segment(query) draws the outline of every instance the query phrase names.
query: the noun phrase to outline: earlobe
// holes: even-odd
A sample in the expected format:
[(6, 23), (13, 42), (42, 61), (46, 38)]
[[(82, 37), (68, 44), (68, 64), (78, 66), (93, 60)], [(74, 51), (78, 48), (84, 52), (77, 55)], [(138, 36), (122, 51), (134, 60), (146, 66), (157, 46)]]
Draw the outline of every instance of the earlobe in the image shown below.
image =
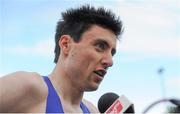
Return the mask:
[(71, 40), (71, 37), (68, 35), (62, 35), (59, 41), (59, 45), (61, 49), (61, 53), (68, 54), (69, 51), (71, 46), (70, 46), (72, 38)]

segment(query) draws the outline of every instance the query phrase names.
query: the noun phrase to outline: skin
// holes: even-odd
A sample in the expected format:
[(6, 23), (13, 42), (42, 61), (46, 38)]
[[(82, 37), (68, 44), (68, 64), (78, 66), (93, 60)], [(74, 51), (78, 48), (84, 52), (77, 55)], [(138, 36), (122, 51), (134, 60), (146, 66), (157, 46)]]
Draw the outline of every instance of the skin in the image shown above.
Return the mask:
[[(93, 25), (89, 30), (82, 34), (81, 40), (78, 43), (74, 42), (70, 35), (62, 35), (59, 41), (59, 45), (61, 48), (61, 53), (58, 61), (55, 68), (49, 76), (50, 79), (53, 85), (61, 100), (63, 107), (64, 112), (78, 113), (76, 112), (83, 113), (79, 105), (82, 100), (92, 113), (98, 113), (97, 108), (88, 101), (84, 100), (83, 97), (84, 91), (92, 91), (97, 90), (104, 77), (98, 75), (94, 71), (98, 70), (102, 70), (107, 71), (107, 69), (113, 65), (112, 56), (114, 55), (116, 46), (116, 37), (113, 32), (109, 30), (96, 25)], [(37, 73), (19, 71), (0, 78), (0, 91), (1, 89), (0, 96), (1, 100), (0, 101), (0, 112), (45, 112), (46, 108), (46, 101), (48, 93), (47, 86), (40, 75)]]

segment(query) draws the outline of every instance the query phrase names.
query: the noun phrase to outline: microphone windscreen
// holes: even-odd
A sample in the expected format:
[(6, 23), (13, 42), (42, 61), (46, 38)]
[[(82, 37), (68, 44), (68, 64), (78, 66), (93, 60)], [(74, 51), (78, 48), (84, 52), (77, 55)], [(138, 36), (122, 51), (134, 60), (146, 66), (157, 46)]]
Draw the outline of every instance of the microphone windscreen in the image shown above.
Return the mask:
[(98, 102), (98, 108), (101, 114), (102, 113), (103, 113), (116, 101), (119, 97), (117, 94), (109, 92), (110, 93), (107, 93), (101, 96)]

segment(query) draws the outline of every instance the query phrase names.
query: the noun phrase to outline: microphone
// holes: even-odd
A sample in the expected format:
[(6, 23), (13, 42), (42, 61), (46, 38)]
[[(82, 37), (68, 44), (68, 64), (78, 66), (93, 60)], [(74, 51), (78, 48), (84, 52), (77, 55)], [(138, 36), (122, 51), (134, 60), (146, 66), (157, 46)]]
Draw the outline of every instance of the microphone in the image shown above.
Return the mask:
[(119, 97), (120, 96), (114, 93), (110, 92), (111, 93), (107, 93), (101, 96), (98, 102), (98, 108), (101, 114), (102, 113), (109, 113), (107, 114), (112, 113), (132, 113), (136, 112), (134, 110), (134, 105), (123, 95)]

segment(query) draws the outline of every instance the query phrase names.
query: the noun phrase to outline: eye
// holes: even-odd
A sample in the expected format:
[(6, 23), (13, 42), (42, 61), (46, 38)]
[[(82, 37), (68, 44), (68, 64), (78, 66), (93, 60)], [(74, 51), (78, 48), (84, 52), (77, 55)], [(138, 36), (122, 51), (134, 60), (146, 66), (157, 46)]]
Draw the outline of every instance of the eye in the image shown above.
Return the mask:
[(99, 51), (104, 51), (106, 47), (107, 46), (103, 43), (100, 43), (96, 44), (96, 49)]
[(116, 53), (116, 50), (114, 49), (112, 49), (111, 53), (113, 57)]

